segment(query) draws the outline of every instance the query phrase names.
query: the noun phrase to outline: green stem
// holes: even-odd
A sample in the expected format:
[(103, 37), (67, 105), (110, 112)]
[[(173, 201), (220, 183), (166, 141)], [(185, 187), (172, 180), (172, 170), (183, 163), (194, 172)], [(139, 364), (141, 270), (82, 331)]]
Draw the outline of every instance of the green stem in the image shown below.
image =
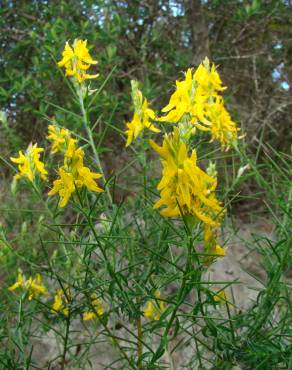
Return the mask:
[(114, 343), (119, 349), (122, 354), (128, 363), (129, 365), (132, 369), (136, 369), (136, 368), (129, 357), (128, 356), (123, 347), (122, 347), (117, 339), (111, 332), (107, 325), (102, 318), (100, 318), (97, 314), (97, 317), (99, 321), (104, 328), (107, 333), (108, 336), (112, 339)]
[[(45, 209), (48, 213), (52, 221), (55, 222), (55, 218), (56, 218), (54, 214), (49, 207), (47, 203), (43, 198), (39, 188), (32, 182), (32, 186), (35, 192), (38, 196), (43, 205), (44, 205)], [(67, 250), (65, 243), (61, 243), (63, 250), (67, 259), (69, 260), (69, 258)], [(65, 236), (64, 232), (60, 226), (57, 226), (58, 230), (65, 240)]]
[(140, 314), (136, 321), (137, 325), (137, 334), (138, 338), (137, 345), (137, 354), (138, 358), (137, 365), (138, 370), (142, 370), (142, 356), (143, 352), (142, 339), (142, 327), (141, 318)]
[(153, 358), (157, 358), (157, 354), (163, 344), (163, 341), (167, 342), (167, 338), (170, 330), (175, 319), (176, 315), (177, 312), (182, 303), (183, 303), (188, 291), (187, 286), (187, 277), (191, 268), (192, 254), (191, 255), (192, 242), (192, 238), (189, 236), (190, 239), (188, 247), (188, 252), (185, 271), (182, 280), (181, 286), (178, 295), (177, 303), (173, 310), (164, 332), (158, 348), (151, 361), (151, 364), (154, 364)]
[[(118, 348), (125, 359), (128, 363), (131, 368), (135, 370), (136, 368), (136, 366), (134, 365), (124, 349), (120, 344), (116, 336), (112, 334), (109, 328), (108, 329), (107, 321), (103, 319), (103, 317), (97, 312), (95, 307), (91, 304), (90, 305), (92, 310), (95, 314), (97, 319), (99, 322), (103, 327), (107, 334), (107, 336), (111, 338), (114, 343)], [(90, 297), (86, 295), (87, 298), (90, 303)]]
[(69, 337), (70, 327), (70, 312), (69, 315), (66, 319), (66, 329), (64, 341), (63, 353), (62, 355), (61, 370), (64, 370), (66, 362), (66, 357), (68, 346), (67, 347)]
[(101, 244), (95, 229), (92, 223), (90, 216), (82, 209), (81, 210), (81, 211), (85, 217), (92, 232), (98, 246), (106, 263), (106, 267), (110, 276), (117, 284), (120, 289), (121, 293), (127, 304), (130, 310), (134, 310), (135, 308), (128, 298), (122, 286), (114, 269), (111, 265), (109, 258), (108, 258), (105, 250)]
[[(84, 106), (84, 98), (83, 100), (81, 89), (79, 89), (78, 93), (81, 110), (83, 119), (83, 123), (93, 152), (95, 161), (98, 167), (99, 171), (103, 176), (103, 182), (105, 183), (104, 171), (103, 170), (99, 157), (98, 153), (96, 149), (91, 129), (89, 123), (87, 114), (86, 110)], [(113, 203), (111, 195), (108, 187), (105, 188), (109, 200), (111, 205)]]

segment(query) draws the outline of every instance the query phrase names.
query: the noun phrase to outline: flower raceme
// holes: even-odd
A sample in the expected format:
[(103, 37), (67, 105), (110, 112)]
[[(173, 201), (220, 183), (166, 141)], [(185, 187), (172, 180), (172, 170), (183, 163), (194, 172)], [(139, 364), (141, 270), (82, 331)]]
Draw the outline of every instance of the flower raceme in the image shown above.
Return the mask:
[[(56, 293), (54, 297), (54, 301), (51, 308), (51, 311), (54, 315), (55, 314), (59, 312), (63, 314), (63, 315), (67, 317), (69, 314), (69, 307), (70, 303), (63, 290), (63, 289), (59, 288), (61, 289), (57, 289)], [(69, 294), (70, 297), (70, 293), (66, 293)]]
[(205, 112), (205, 105), (212, 97), (216, 97), (220, 91), (224, 90), (220, 77), (213, 64), (210, 70), (209, 60), (206, 58), (203, 63), (200, 64), (195, 73), (189, 68), (185, 74), (185, 79), (182, 81), (176, 81), (176, 91), (171, 95), (169, 103), (161, 111), (168, 114), (159, 119), (160, 121), (165, 122), (178, 123), (184, 114), (188, 114), (193, 124), (198, 120), (202, 120)]
[(224, 91), (227, 87), (222, 86), (222, 82), (214, 64), (210, 67), (210, 62), (207, 56), (199, 66), (195, 72), (193, 77), (197, 85), (197, 88), (200, 94), (200, 95), (204, 95), (208, 96), (213, 97), (217, 96), (220, 91)]
[(175, 128), (173, 134), (165, 135), (162, 147), (157, 145), (154, 141), (150, 140), (150, 144), (155, 151), (162, 157), (162, 178), (157, 188), (160, 192), (160, 199), (155, 203), (154, 208), (164, 207), (160, 212), (163, 216), (169, 217), (185, 215), (190, 216), (204, 223), (213, 227), (219, 226), (222, 215), (223, 208), (215, 195), (215, 191), (217, 184), (217, 180), (206, 173), (197, 166), (197, 157), (196, 152), (194, 149), (189, 157), (187, 146), (180, 137), (178, 128)]
[[(64, 207), (68, 202), (71, 196), (76, 190), (82, 188), (84, 185), (88, 190), (96, 192), (103, 192), (104, 190), (100, 188), (97, 184), (95, 180), (103, 176), (98, 173), (92, 172), (88, 167), (84, 166), (84, 158), (85, 154), (82, 148), (78, 148), (76, 144), (76, 140), (68, 136), (68, 140), (66, 142), (66, 147), (64, 155), (64, 163), (62, 167), (60, 167), (58, 171), (59, 177), (58, 179), (54, 181), (52, 190), (48, 193), (49, 197), (58, 193), (60, 197), (60, 202), (59, 206)], [(57, 141), (53, 141), (53, 145)]]
[(220, 141), (222, 148), (228, 148), (231, 144), (237, 140), (237, 135), (238, 129), (224, 106), (224, 101), (220, 93), (227, 88), (222, 86), (222, 82), (214, 64), (211, 67), (208, 58), (205, 59), (193, 74), (192, 69), (188, 69), (185, 75), (185, 79), (181, 81), (176, 81), (176, 90), (171, 96), (168, 104), (162, 110), (166, 115), (156, 119), (161, 122), (177, 123), (181, 124), (187, 121), (195, 129), (197, 128), (203, 131), (210, 132), (212, 141), (216, 139)]
[(127, 128), (126, 132), (127, 138), (126, 147), (130, 145), (134, 138), (137, 138), (140, 134), (145, 128), (157, 133), (161, 131), (154, 126), (151, 120), (155, 120), (155, 114), (153, 110), (148, 107), (148, 103), (146, 98), (143, 98), (142, 92), (138, 88), (138, 82), (133, 80), (131, 81), (132, 93), (132, 98), (134, 109), (134, 114), (133, 118), (131, 122), (126, 123)]
[(238, 129), (232, 120), (229, 113), (225, 108), (223, 98), (218, 95), (213, 102), (206, 105), (206, 114), (202, 121), (203, 126), (198, 123), (196, 126), (202, 130), (210, 131), (212, 136), (211, 141), (217, 140), (221, 142), (222, 147), (227, 148), (233, 143), (236, 142)]
[(51, 141), (52, 143), (51, 152), (52, 154), (65, 151), (68, 142), (71, 137), (70, 131), (64, 128), (56, 126), (57, 125), (49, 125), (48, 128), (48, 132), (47, 139)]
[(57, 63), (59, 67), (64, 67), (65, 69), (66, 76), (73, 77), (80, 83), (87, 79), (91, 79), (98, 78), (99, 74), (90, 75), (85, 72), (91, 67), (90, 66), (99, 63), (92, 58), (87, 47), (87, 40), (81, 40), (75, 39), (72, 48), (67, 41), (65, 47), (62, 53), (62, 60)]
[(13, 291), (20, 288), (28, 292), (28, 299), (31, 300), (35, 297), (38, 297), (39, 295), (43, 295), (47, 294), (47, 290), (46, 287), (41, 284), (41, 276), (38, 272), (38, 275), (37, 273), (34, 279), (30, 276), (28, 280), (26, 280), (25, 276), (20, 273), (19, 272), (17, 280), (13, 285), (8, 288), (9, 291)]
[(42, 148), (40, 148), (35, 144), (30, 143), (25, 153), (19, 150), (19, 157), (16, 158), (11, 156), (10, 160), (14, 163), (18, 164), (18, 169), (19, 171), (14, 177), (16, 181), (22, 177), (25, 177), (29, 179), (29, 181), (34, 182), (36, 176), (38, 173), (43, 180), (47, 180), (47, 172), (45, 168), (44, 164), (40, 159), (40, 154), (45, 150)]
[(194, 72), (190, 67), (185, 74), (185, 78), (181, 81), (176, 81), (176, 90), (171, 96), (168, 104), (161, 111), (166, 114), (161, 117), (155, 117), (154, 111), (148, 107), (147, 99), (143, 99), (141, 91), (139, 90), (137, 81), (131, 81), (132, 89), (132, 97), (134, 108), (134, 115), (132, 121), (127, 123), (127, 131), (126, 129), (127, 141), (126, 146), (130, 145), (133, 139), (138, 137), (145, 127), (154, 132), (160, 131), (151, 121), (165, 122), (177, 124), (182, 134), (187, 139), (195, 133), (196, 129), (210, 133), (211, 137), (211, 141), (218, 140), (221, 144), (222, 149), (227, 149), (237, 141), (239, 130), (231, 118), (225, 107), (223, 98), (220, 94), (227, 88), (223, 86), (219, 75), (214, 64), (210, 65), (208, 58), (205, 59)]
[(192, 70), (189, 68), (185, 74), (185, 79), (182, 81), (176, 81), (176, 90), (171, 96), (169, 102), (162, 110), (163, 113), (167, 113), (165, 116), (158, 118), (159, 121), (164, 122), (177, 123), (180, 121), (184, 114), (190, 114), (193, 105), (192, 102), (192, 94), (195, 90), (192, 75)]

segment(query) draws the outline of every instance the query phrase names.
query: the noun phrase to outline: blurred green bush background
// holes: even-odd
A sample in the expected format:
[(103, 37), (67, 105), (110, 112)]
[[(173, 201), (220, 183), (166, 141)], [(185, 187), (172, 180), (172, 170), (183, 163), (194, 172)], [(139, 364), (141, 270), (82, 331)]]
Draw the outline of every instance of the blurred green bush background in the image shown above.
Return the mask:
[[(0, 12), (0, 108), (7, 116), (8, 123), (14, 130), (12, 141), (15, 150), (19, 149), (23, 141), (40, 141), (47, 124), (43, 115), (51, 117), (54, 113), (56, 119), (63, 122), (70, 119), (70, 127), (74, 126), (74, 118), (59, 110), (57, 116), (51, 102), (73, 109), (67, 98), (68, 90), (55, 63), (60, 57), (65, 41), (80, 38), (87, 39), (93, 54), (99, 61), (98, 67), (100, 75), (98, 84), (102, 84), (112, 69), (116, 67), (96, 105), (92, 109), (92, 114), (102, 114), (102, 120), (123, 129), (126, 120), (130, 118), (130, 79), (138, 79), (144, 84), (143, 90), (155, 107), (165, 103), (170, 92), (173, 88), (173, 81), (190, 66), (197, 66), (206, 55), (217, 64), (225, 85), (230, 87), (225, 94), (232, 115), (246, 133), (250, 146), (256, 149), (262, 141), (268, 141), (275, 149), (286, 150), (291, 145), (292, 77), (292, 2), (281, 0), (255, 0), (251, 1), (231, 0), (82, 0), (53, 1), (41, 0), (2, 0)], [(106, 136), (108, 143), (115, 142), (115, 150), (119, 149), (114, 132), (108, 129)], [(1, 140), (5, 148), (6, 134)]]

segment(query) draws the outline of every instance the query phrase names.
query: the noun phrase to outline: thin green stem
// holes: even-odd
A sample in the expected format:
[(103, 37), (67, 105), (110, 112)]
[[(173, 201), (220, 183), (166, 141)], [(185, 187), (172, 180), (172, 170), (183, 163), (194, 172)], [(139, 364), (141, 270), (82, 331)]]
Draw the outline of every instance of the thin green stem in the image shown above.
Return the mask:
[(63, 351), (62, 358), (61, 366), (61, 370), (64, 370), (66, 363), (66, 356), (68, 348), (68, 342), (70, 330), (70, 312), (69, 315), (66, 319), (66, 325), (64, 341)]
[[(157, 359), (162, 356), (158, 357), (158, 352), (163, 344), (163, 342), (167, 342), (167, 339), (169, 332), (176, 317), (177, 312), (179, 308), (184, 301), (185, 298), (188, 291), (187, 286), (187, 282), (189, 273), (191, 266), (192, 254), (191, 256), (192, 239), (190, 236), (190, 241), (188, 247), (188, 252), (185, 271), (182, 280), (181, 286), (178, 293), (178, 297), (176, 305), (173, 310), (162, 337), (162, 340), (160, 341), (160, 345), (158, 349), (152, 358), (151, 363), (152, 364), (154, 364), (155, 360), (156, 359)], [(164, 353), (162, 352), (161, 352), (161, 356)]]
[[(41, 193), (38, 187), (32, 181), (32, 186), (35, 192), (38, 196), (40, 200), (41, 201), (53, 222), (55, 222), (55, 218), (56, 218), (54, 214), (49, 207), (47, 203), (43, 198)], [(63, 243), (61, 244), (66, 257), (69, 261), (68, 252), (66, 248), (66, 243), (61, 242)], [(60, 226), (57, 226), (58, 230), (64, 239), (65, 239), (65, 235), (64, 232)]]
[[(89, 141), (91, 147), (94, 155), (94, 158), (100, 172), (103, 176), (103, 180), (104, 184), (106, 183), (103, 170), (96, 147), (94, 141), (88, 118), (87, 112), (84, 105), (84, 100), (80, 88), (78, 92), (79, 97), (79, 101), (82, 114), (83, 122)], [(111, 205), (113, 203), (111, 195), (108, 187), (105, 188), (109, 200)]]
[(135, 370), (136, 369), (135, 365), (134, 365), (124, 349), (120, 344), (117, 337), (111, 333), (110, 329), (109, 329), (107, 324), (105, 320), (101, 317), (94, 306), (95, 305), (90, 304), (90, 300), (89, 296), (86, 295), (87, 298), (89, 302), (90, 306), (92, 310), (95, 314), (97, 319), (99, 322), (103, 327), (107, 334), (107, 336), (111, 338), (114, 343), (119, 349), (121, 353), (124, 357), (125, 359), (128, 363), (130, 367), (131, 368)]
[(130, 310), (135, 309), (135, 308), (126, 295), (126, 294), (120, 282), (116, 273), (111, 265), (105, 250), (102, 246), (100, 242), (94, 226), (92, 223), (90, 216), (81, 208), (80, 211), (82, 212), (86, 219), (95, 239), (98, 246), (106, 263), (106, 266), (109, 274), (112, 279), (114, 279), (120, 289), (121, 292), (124, 298), (125, 299)]
[(138, 358), (137, 365), (138, 370), (142, 370), (142, 356), (143, 352), (142, 339), (142, 328), (141, 317), (140, 314), (136, 321), (137, 327), (137, 334), (138, 338), (137, 343), (137, 354)]

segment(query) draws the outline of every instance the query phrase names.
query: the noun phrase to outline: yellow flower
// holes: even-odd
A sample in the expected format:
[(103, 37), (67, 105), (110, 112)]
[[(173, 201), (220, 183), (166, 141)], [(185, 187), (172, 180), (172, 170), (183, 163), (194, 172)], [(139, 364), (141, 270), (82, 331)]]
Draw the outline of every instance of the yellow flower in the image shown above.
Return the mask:
[(78, 178), (76, 182), (81, 188), (81, 186), (85, 186), (90, 190), (96, 192), (103, 192), (103, 189), (99, 188), (95, 180), (102, 177), (102, 175), (98, 173), (91, 172), (89, 168), (84, 166), (81, 167), (77, 169), (78, 173)]
[[(76, 152), (76, 148), (77, 140), (71, 138), (66, 142), (66, 146), (64, 156), (64, 165), (69, 165), (68, 163), (72, 160), (73, 156), (75, 156), (77, 160), (78, 153), (82, 151), (82, 148), (80, 151)], [(80, 155), (79, 156), (80, 158)]]
[(160, 199), (155, 203), (154, 208), (164, 207), (160, 213), (164, 216), (169, 217), (185, 215), (193, 217), (213, 227), (220, 224), (219, 220), (222, 215), (222, 207), (220, 203), (216, 198), (215, 191), (217, 184), (217, 180), (206, 173), (197, 166), (197, 157), (195, 149), (188, 157), (188, 150), (186, 145), (181, 139), (177, 128), (175, 128), (173, 134), (165, 135), (162, 147), (158, 146), (155, 142), (150, 141), (150, 145), (162, 158), (162, 178), (157, 188), (160, 192)]
[(81, 148), (77, 148), (75, 139), (70, 138), (66, 142), (67, 147), (64, 156), (64, 165), (58, 169), (59, 178), (53, 182), (53, 187), (48, 194), (50, 196), (54, 195), (58, 193), (60, 197), (60, 201), (59, 206), (64, 207), (68, 202), (71, 196), (78, 188), (87, 187), (88, 190), (96, 192), (103, 192), (104, 190), (100, 188), (97, 184), (95, 180), (103, 176), (98, 173), (92, 172), (88, 167), (84, 166), (84, 152)]
[(215, 293), (213, 297), (215, 301), (222, 303), (223, 301), (223, 303), (227, 301), (226, 292), (225, 294), (224, 290), (222, 290), (217, 293)]
[(104, 313), (104, 308), (102, 302), (97, 296), (96, 294), (92, 294), (91, 297), (91, 305), (93, 309), (88, 311), (85, 311), (83, 315), (83, 320), (86, 321), (91, 320), (99, 316), (102, 316)]
[(18, 273), (18, 277), (16, 282), (11, 286), (7, 289), (10, 291), (14, 291), (16, 289), (24, 287), (25, 280), (24, 276), (20, 273)]
[(62, 53), (62, 60), (58, 62), (58, 67), (65, 67), (66, 76), (71, 76), (76, 78), (79, 83), (81, 83), (87, 79), (92, 79), (96, 78), (100, 74), (90, 75), (85, 72), (90, 68), (90, 66), (99, 63), (95, 60), (93, 60), (89, 53), (87, 46), (87, 39), (86, 41), (75, 39), (72, 48), (67, 41), (64, 49)]
[(187, 135), (194, 134), (196, 128), (211, 133), (211, 141), (215, 140), (219, 140), (223, 148), (228, 148), (231, 144), (237, 140), (237, 135), (238, 129), (224, 106), (224, 101), (220, 94), (226, 88), (222, 86), (222, 82), (214, 64), (211, 66), (207, 57), (194, 73), (189, 68), (185, 74), (185, 79), (181, 81), (176, 81), (176, 90), (171, 96), (168, 104), (161, 111), (167, 115), (156, 119), (161, 122), (178, 123), (180, 130), (184, 131), (189, 125), (193, 126), (193, 130), (188, 129)]
[(127, 138), (126, 147), (130, 145), (134, 138), (137, 138), (142, 131), (146, 128), (157, 133), (161, 131), (154, 126), (150, 120), (155, 120), (155, 114), (153, 110), (148, 107), (148, 103), (146, 98), (144, 98), (141, 92), (138, 88), (138, 82), (133, 80), (131, 81), (132, 91), (132, 97), (134, 108), (134, 115), (132, 121), (126, 124), (127, 128), (126, 132)]
[(234, 304), (230, 302), (230, 299), (228, 294), (226, 294), (224, 290), (221, 290), (216, 293), (214, 293), (213, 297), (214, 301), (220, 303), (224, 303), (234, 308), (235, 306)]
[(204, 130), (210, 131), (211, 135), (211, 141), (217, 140), (221, 142), (222, 147), (227, 149), (232, 143), (236, 141), (238, 136), (237, 134), (239, 130), (236, 126), (235, 122), (232, 121), (230, 115), (227, 111), (224, 106), (224, 102), (222, 97), (217, 97), (214, 102), (206, 105), (206, 111), (205, 118), (201, 121), (205, 126)]
[(62, 289), (57, 289), (57, 291), (54, 297), (54, 301), (51, 308), (51, 312), (55, 314), (58, 312), (62, 313), (63, 315), (67, 317), (69, 314), (69, 303), (70, 303), (67, 298)]
[(74, 178), (72, 174), (67, 172), (61, 167), (58, 172), (60, 177), (56, 180), (53, 182), (53, 186), (52, 190), (47, 194), (50, 196), (54, 195), (58, 192), (61, 200), (59, 206), (63, 207), (68, 203), (69, 199), (71, 196), (75, 191), (75, 189)]
[(226, 254), (225, 249), (224, 249), (218, 244), (217, 239), (217, 230), (209, 225), (205, 225), (204, 230), (204, 240), (205, 252), (209, 254), (214, 254), (214, 256), (204, 256), (202, 259), (203, 263), (207, 266), (208, 266), (215, 261), (217, 257), (224, 257)]
[(171, 95), (169, 103), (162, 109), (162, 113), (167, 113), (167, 115), (159, 118), (158, 121), (165, 122), (176, 123), (181, 120), (182, 116), (187, 113), (190, 113), (192, 108), (191, 93), (194, 89), (192, 75), (192, 69), (188, 69), (185, 75), (185, 79), (182, 81), (176, 81), (176, 91)]
[(222, 85), (222, 83), (214, 65), (213, 64), (210, 70), (210, 64), (208, 58), (205, 58), (204, 62), (198, 67), (193, 75), (192, 69), (188, 69), (185, 75), (185, 79), (182, 81), (176, 81), (176, 91), (172, 94), (169, 102), (162, 110), (163, 113), (169, 112), (166, 116), (159, 118), (160, 121), (165, 122), (177, 123), (182, 119), (183, 115), (188, 114), (191, 122), (203, 119), (204, 115), (205, 104), (209, 101), (211, 97), (216, 97), (219, 91), (226, 89)]
[(43, 295), (47, 293), (47, 289), (42, 285), (41, 284), (41, 275), (37, 273), (35, 279), (32, 279), (32, 277), (29, 278), (27, 285), (28, 285), (28, 289), (29, 295), (28, 299), (31, 300), (34, 296)]
[(56, 153), (64, 150), (66, 143), (71, 137), (69, 130), (68, 130), (64, 128), (59, 128), (58, 126), (54, 125), (49, 125), (48, 128), (48, 132), (47, 139), (51, 141), (52, 143), (51, 153)]
[(201, 90), (201, 94), (204, 94), (210, 96), (217, 96), (218, 92), (225, 90), (227, 88), (222, 86), (222, 82), (214, 64), (210, 68), (210, 62), (207, 56), (199, 66), (195, 72), (193, 77), (197, 84), (199, 90)]
[(25, 276), (20, 273), (19, 272), (17, 280), (13, 285), (8, 288), (9, 291), (13, 291), (19, 288), (21, 288), (27, 291), (28, 293), (28, 299), (31, 300), (35, 297), (40, 296), (38, 295), (43, 295), (47, 294), (47, 289), (41, 283), (41, 276), (38, 272), (33, 280), (32, 276), (27, 280), (26, 281)]
[(64, 159), (64, 164), (63, 168), (73, 176), (74, 182), (77, 187), (80, 188), (85, 185), (89, 190), (97, 192), (103, 192), (104, 190), (98, 187), (95, 180), (103, 176), (98, 173), (91, 172), (89, 168), (84, 165), (84, 156), (85, 154), (82, 148), (77, 148), (76, 144), (76, 140), (70, 139), (69, 141), (68, 148), (65, 154)]
[(19, 157), (16, 158), (12, 157), (10, 159), (12, 162), (18, 164), (19, 173), (13, 177), (17, 180), (21, 178), (21, 177), (25, 177), (29, 179), (29, 181), (34, 182), (35, 177), (37, 172), (43, 180), (47, 180), (47, 172), (45, 168), (44, 163), (40, 161), (40, 154), (45, 149), (37, 147), (37, 144), (32, 145), (32, 143), (30, 143), (24, 155), (22, 151), (19, 151)]
[(147, 305), (144, 311), (143, 312), (143, 316), (155, 321), (159, 320), (162, 314), (165, 310), (165, 304), (161, 299), (161, 297), (160, 292), (156, 292), (155, 295), (156, 300), (151, 300), (147, 302)]
[(211, 252), (215, 252), (213, 253), (221, 257), (224, 257), (226, 254), (225, 250), (218, 244), (216, 244), (213, 251)]

